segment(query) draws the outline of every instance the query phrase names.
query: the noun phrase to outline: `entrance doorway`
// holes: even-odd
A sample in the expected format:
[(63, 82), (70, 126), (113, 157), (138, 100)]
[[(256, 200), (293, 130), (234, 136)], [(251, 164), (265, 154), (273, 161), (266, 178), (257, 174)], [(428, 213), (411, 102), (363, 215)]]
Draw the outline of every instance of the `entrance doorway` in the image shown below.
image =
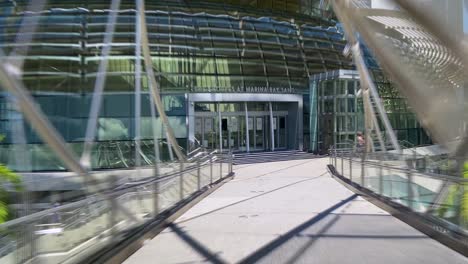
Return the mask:
[(253, 116), (249, 118), (249, 137), (250, 151), (264, 151), (268, 149), (268, 116)]
[(196, 140), (204, 147), (210, 149), (218, 149), (229, 150), (233, 152), (283, 150), (288, 148), (288, 111), (268, 111), (266, 107), (259, 107), (251, 111), (242, 111), (244, 107), (243, 103), (236, 103), (230, 104), (222, 103), (230, 107), (221, 107), (221, 113), (217, 113), (218, 107), (215, 107), (215, 111), (210, 107), (208, 103), (203, 103), (203, 107), (197, 107), (194, 109), (212, 109), (212, 111), (195, 111), (195, 124), (194, 135)]
[(245, 117), (240, 115), (234, 114), (236, 115), (227, 115), (229, 116), (222, 115), (221, 121), (222, 137), (222, 143), (223, 149), (229, 149), (234, 152), (243, 151), (247, 151), (245, 129), (246, 131)]
[(196, 116), (195, 119), (195, 139), (199, 145), (209, 149), (214, 149), (219, 148), (217, 137), (217, 130), (215, 127), (216, 121), (215, 117), (211, 116)]
[(274, 123), (275, 143), (275, 148), (278, 149), (286, 149), (287, 147), (287, 116), (275, 116), (273, 121)]

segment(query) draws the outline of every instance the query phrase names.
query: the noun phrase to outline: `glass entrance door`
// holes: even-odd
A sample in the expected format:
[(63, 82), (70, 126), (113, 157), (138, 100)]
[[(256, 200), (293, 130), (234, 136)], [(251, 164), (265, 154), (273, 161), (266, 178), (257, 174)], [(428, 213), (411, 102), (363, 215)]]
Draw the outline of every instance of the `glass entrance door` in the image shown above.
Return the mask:
[(250, 151), (255, 151), (256, 149), (255, 132), (256, 134), (255, 125), (255, 117), (249, 117), (248, 120), (248, 127), (249, 143), (249, 147)]
[[(270, 121), (270, 116), (261, 116), (249, 117), (249, 122), (253, 123), (252, 129), (250, 125), (249, 128), (250, 149), (256, 151), (265, 151), (272, 150), (272, 144), (274, 144), (274, 149), (287, 149), (287, 115), (277, 115), (273, 116), (273, 120), (272, 125)], [(272, 139), (272, 131), (274, 136)]]
[(222, 122), (222, 145), (223, 149), (228, 150), (228, 149), (235, 152), (238, 151), (245, 151), (246, 149), (245, 121), (245, 117), (241, 116), (223, 116), (221, 120)]
[[(253, 104), (249, 105), (246, 114), (245, 109), (236, 104), (224, 103), (215, 108), (205, 104), (198, 105), (199, 112), (196, 112), (194, 127), (194, 140), (204, 147), (212, 149), (217, 149), (221, 148), (226, 151), (230, 150), (235, 152), (240, 151), (246, 151), (247, 147), (251, 151), (269, 151), (273, 149), (287, 149), (288, 145), (288, 134), (293, 132), (288, 126), (288, 112), (283, 108), (270, 112), (264, 107)], [(272, 120), (270, 113), (274, 114)], [(221, 113), (216, 112), (218, 108)]]
[(206, 148), (213, 149), (217, 148), (217, 135), (215, 127), (214, 128), (215, 122), (215, 118), (210, 116), (204, 117), (195, 117), (195, 130), (194, 128), (195, 135), (195, 139), (197, 146), (202, 146)]
[(195, 136), (195, 140), (197, 145), (201, 145), (203, 141), (203, 130), (202, 126), (203, 122), (203, 118), (201, 117), (195, 117), (195, 130), (194, 128)]
[(228, 128), (229, 118), (227, 117), (222, 117), (221, 120), (221, 138), (222, 142), (221, 142), (223, 150), (224, 149), (229, 149), (229, 132)]
[(203, 139), (202, 143), (203, 147), (211, 149), (215, 149), (217, 146), (217, 134), (215, 128), (215, 118), (211, 117), (205, 117), (203, 121)]
[(254, 150), (264, 150), (265, 148), (265, 141), (264, 136), (265, 126), (264, 117), (254, 117), (255, 121), (254, 122), (254, 142), (255, 146)]
[(239, 151), (240, 149), (240, 140), (241, 142), (240, 135), (240, 125), (239, 118), (236, 116), (231, 116), (233, 117), (229, 117), (228, 127), (229, 133), (229, 148), (233, 151)]
[(263, 115), (265, 116), (259, 116), (249, 117), (249, 131), (250, 151), (267, 151), (272, 149), (272, 131), (270, 125), (274, 126), (273, 127), (274, 139), (273, 138), (275, 149), (282, 149), (287, 148), (286, 141), (286, 116), (275, 116), (273, 119), (273, 124), (270, 124), (270, 116)]
[[(264, 116), (263, 121), (264, 119), (263, 132), (264, 130), (263, 135), (265, 139), (265, 151), (271, 151), (272, 149), (271, 144), (272, 146), (271, 133), (271, 128), (270, 126), (272, 125), (270, 121), (271, 121), (269, 114), (268, 116)], [(273, 121), (274, 123), (274, 118)]]
[(278, 116), (276, 117), (275, 118), (275, 125), (274, 123), (275, 131), (275, 144), (276, 148), (281, 149), (286, 149), (287, 147), (287, 116)]

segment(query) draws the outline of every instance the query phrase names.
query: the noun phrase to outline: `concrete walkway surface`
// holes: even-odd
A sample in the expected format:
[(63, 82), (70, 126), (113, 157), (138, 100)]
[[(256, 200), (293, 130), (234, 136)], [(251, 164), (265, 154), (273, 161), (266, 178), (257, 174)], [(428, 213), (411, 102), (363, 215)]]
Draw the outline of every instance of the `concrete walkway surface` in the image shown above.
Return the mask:
[(129, 264), (154, 263), (359, 263), (468, 263), (468, 259), (433, 240), (353, 193), (330, 177), (326, 170), (327, 158), (322, 159), (300, 160), (234, 166), (235, 177), (188, 211), (155, 238), (146, 242), (144, 246), (123, 263)]

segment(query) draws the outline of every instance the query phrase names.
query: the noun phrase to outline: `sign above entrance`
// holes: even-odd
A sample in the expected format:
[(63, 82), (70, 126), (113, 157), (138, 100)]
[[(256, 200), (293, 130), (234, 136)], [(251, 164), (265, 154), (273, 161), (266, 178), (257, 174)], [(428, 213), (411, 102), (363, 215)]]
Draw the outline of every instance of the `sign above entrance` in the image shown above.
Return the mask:
[(276, 87), (254, 86), (248, 86), (244, 87), (242, 86), (239, 86), (235, 87), (193, 87), (192, 90), (194, 92), (216, 92), (239, 93), (263, 93), (282, 94), (286, 93), (293, 94), (297, 94), (298, 92), (299, 91), (295, 88), (291, 87)]
[(295, 88), (285, 87), (261, 87), (251, 86), (247, 86), (245, 89), (246, 92), (253, 93), (296, 93), (296, 89)]

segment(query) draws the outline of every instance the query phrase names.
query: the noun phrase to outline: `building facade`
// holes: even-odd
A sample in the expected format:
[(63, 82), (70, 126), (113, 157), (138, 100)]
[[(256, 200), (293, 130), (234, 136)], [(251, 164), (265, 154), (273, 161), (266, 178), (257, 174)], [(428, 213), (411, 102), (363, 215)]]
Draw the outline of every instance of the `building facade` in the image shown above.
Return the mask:
[[(310, 127), (309, 150), (325, 153), (332, 146), (339, 148), (348, 148), (355, 145), (357, 132), (365, 132), (363, 99), (360, 93), (359, 73), (354, 70), (338, 70), (315, 75), (311, 77), (310, 94), (309, 104), (311, 109), (315, 109), (315, 113), (311, 114), (309, 122)], [(367, 65), (371, 66), (374, 81), (382, 102), (385, 111), (394, 132), (402, 148), (431, 144), (431, 139), (423, 128), (416, 115), (410, 108), (406, 99), (399, 93), (397, 89), (382, 73), (369, 54)], [(390, 139), (383, 132), (383, 139), (390, 147)], [(384, 125), (380, 123), (380, 128), (385, 132)]]
[[(145, 5), (149, 39), (154, 71), (160, 84), (165, 110), (180, 146), (187, 151), (194, 145), (233, 151), (260, 151), (282, 149), (302, 149), (304, 145), (303, 97), (309, 93), (309, 76), (326, 71), (352, 68), (351, 61), (341, 55), (345, 42), (330, 13), (318, 9), (321, 1), (285, 1), (278, 1), (160, 1), (146, 1)], [(3, 59), (17, 49), (27, 47), (22, 75), (22, 81), (54, 126), (79, 155), (82, 151), (91, 100), (104, 45), (105, 30), (110, 8), (109, 1), (49, 1), (40, 13), (37, 29), (29, 43), (18, 43), (17, 33), (27, 14), (27, 1), (3, 1), (0, 5), (0, 47), (3, 51)], [(93, 152), (92, 165), (94, 169), (133, 167), (136, 124), (135, 115), (135, 83), (136, 9), (134, 1), (121, 1), (107, 69), (103, 100), (98, 122), (98, 131)], [(5, 137), (1, 144), (0, 161), (16, 169), (11, 154), (17, 146), (14, 142), (26, 141), (31, 160), (31, 170), (64, 170), (63, 166), (44, 144), (18, 112), (13, 98), (3, 91), (0, 100), (1, 122), (0, 131)], [(143, 161), (153, 159), (153, 130), (147, 78), (143, 72), (140, 123)], [(171, 158), (163, 127), (156, 116), (158, 145), (164, 158)]]

